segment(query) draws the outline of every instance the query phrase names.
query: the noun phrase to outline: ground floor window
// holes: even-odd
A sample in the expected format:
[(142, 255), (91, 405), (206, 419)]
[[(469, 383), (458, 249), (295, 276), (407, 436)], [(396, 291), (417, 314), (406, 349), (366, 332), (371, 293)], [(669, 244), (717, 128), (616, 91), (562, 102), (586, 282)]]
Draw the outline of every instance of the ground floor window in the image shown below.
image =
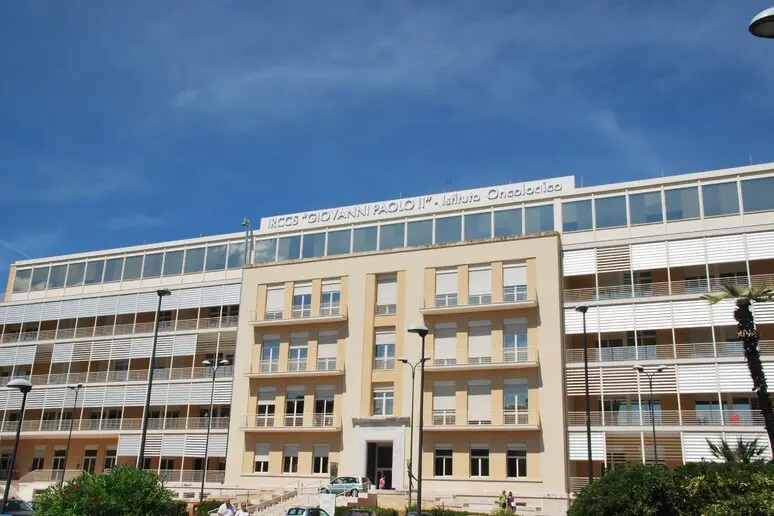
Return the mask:
[(512, 478), (523, 477), (527, 477), (527, 461), (526, 444), (513, 444), (508, 445), (507, 456), (507, 477)]
[(453, 452), (451, 447), (435, 448), (435, 468), (434, 472), (435, 476), (452, 476), (453, 456)]
[(270, 448), (268, 444), (256, 444), (255, 450), (254, 469), (255, 472), (267, 473), (269, 469), (269, 448)]
[(329, 465), (329, 447), (327, 444), (319, 445), (315, 444), (313, 450), (314, 450), (313, 457), (313, 473), (318, 474), (327, 474)]
[(285, 445), (283, 461), (283, 473), (298, 473), (298, 457), (299, 445), (292, 445), (288, 444), (290, 445)]
[(471, 447), (470, 460), (470, 471), (471, 477), (489, 477), (489, 451), (488, 447), (476, 446), (478, 447)]

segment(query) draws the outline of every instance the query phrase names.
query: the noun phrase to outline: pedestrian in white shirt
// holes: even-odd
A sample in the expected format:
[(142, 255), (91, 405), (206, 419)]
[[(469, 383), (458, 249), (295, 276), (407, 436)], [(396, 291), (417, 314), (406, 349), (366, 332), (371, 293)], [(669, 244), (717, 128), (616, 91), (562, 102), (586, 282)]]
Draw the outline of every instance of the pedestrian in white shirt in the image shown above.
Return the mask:
[(226, 497), (224, 502), (218, 510), (218, 516), (235, 516), (235, 509), (231, 502), (230, 497)]
[(241, 502), (241, 504), (240, 508), (236, 511), (235, 516), (249, 516), (249, 514), (246, 507), (246, 502)]

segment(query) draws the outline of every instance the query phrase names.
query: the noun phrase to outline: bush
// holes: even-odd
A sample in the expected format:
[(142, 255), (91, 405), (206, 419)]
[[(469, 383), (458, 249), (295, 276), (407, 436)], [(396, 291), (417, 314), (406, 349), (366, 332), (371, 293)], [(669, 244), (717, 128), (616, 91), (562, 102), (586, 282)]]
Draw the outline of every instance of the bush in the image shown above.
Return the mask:
[(182, 500), (174, 500), (170, 506), (170, 510), (167, 516), (188, 516), (189, 514), (188, 507), (188, 503)]
[(774, 516), (774, 493), (768, 492), (762, 492), (760, 493), (748, 493), (744, 495), (734, 496), (728, 499), (710, 506), (703, 512), (703, 516)]
[(36, 497), (37, 507), (35, 514), (39, 516), (134, 516), (138, 515), (159, 516), (180, 516), (180, 504), (173, 498), (172, 494), (164, 485), (164, 479), (154, 472), (119, 466), (112, 468), (106, 473), (99, 475), (91, 475), (87, 473), (67, 482), (60, 490), (59, 484), (55, 484)]
[(390, 508), (373, 507), (363, 506), (354, 506), (350, 507), (344, 506), (337, 506), (335, 510), (334, 516), (343, 516), (349, 510), (364, 510), (373, 511), (376, 516), (398, 516), (398, 512), (394, 509)]
[(207, 516), (210, 512), (219, 508), (223, 504), (224, 500), (206, 499), (201, 502), (201, 504), (197, 504), (196, 513), (195, 511), (196, 516)]
[[(423, 508), (422, 513), (426, 515), (435, 516), (472, 516), (479, 513), (469, 513), (471, 512), (453, 510), (441, 507), (434, 507), (432, 508)], [(498, 509), (492, 514), (495, 516), (516, 516), (513, 512), (505, 510), (507, 512), (497, 513)], [(416, 512), (416, 505), (406, 506), (406, 515), (410, 512)]]

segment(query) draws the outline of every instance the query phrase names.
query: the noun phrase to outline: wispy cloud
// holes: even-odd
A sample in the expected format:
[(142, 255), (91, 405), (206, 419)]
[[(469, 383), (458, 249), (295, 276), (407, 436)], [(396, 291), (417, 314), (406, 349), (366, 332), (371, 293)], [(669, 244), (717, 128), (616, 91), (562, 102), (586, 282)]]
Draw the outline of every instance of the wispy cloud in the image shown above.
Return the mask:
[(110, 218), (104, 221), (103, 226), (107, 229), (117, 231), (121, 231), (137, 229), (144, 229), (159, 226), (163, 223), (161, 218), (144, 214), (134, 214)]

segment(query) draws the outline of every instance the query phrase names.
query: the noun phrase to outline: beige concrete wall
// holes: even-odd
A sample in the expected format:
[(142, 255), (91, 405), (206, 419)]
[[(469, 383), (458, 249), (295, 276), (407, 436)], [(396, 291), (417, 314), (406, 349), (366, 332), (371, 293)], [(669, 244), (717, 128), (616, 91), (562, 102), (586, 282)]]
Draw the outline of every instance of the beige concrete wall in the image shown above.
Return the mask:
[(4, 301), (10, 301), (13, 290), (13, 284), (15, 276), (16, 269), (16, 265), (11, 265), (9, 269), (9, 273), (8, 277), (6, 291), (5, 289)]

